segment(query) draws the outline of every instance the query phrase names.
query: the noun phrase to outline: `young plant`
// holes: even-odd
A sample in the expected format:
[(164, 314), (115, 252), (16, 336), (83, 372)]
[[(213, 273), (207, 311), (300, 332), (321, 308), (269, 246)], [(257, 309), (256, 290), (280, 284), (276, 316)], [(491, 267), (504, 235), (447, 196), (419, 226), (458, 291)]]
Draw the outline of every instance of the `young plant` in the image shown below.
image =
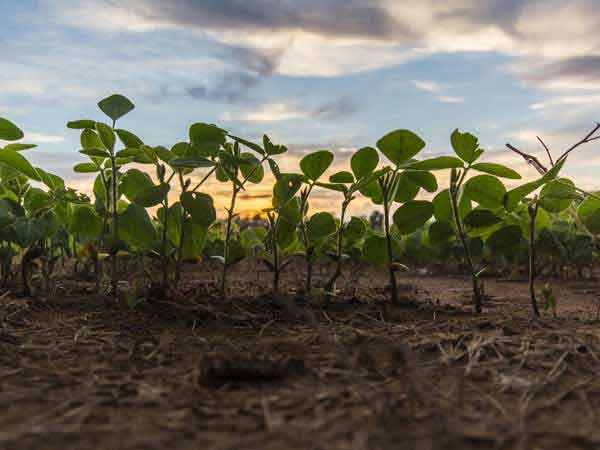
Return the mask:
[[(374, 203), (383, 205), (383, 228), (384, 236), (371, 236), (365, 243), (364, 253), (366, 259), (373, 262), (378, 261), (388, 269), (392, 303), (399, 304), (396, 273), (399, 269), (407, 267), (396, 262), (397, 253), (393, 235), (402, 236), (409, 235), (427, 223), (433, 214), (434, 208), (430, 201), (414, 200), (421, 188), (429, 192), (435, 192), (438, 186), (435, 177), (429, 170), (445, 168), (456, 163), (450, 158), (436, 158), (419, 162), (413, 158), (425, 148), (425, 142), (416, 134), (408, 130), (400, 129), (387, 134), (377, 142), (377, 148), (394, 165), (379, 176), (376, 183), (365, 186), (361, 192), (371, 198)], [(403, 204), (394, 213), (392, 218), (392, 207), (395, 202)]]
[(376, 150), (370, 147), (366, 147), (358, 150), (351, 158), (351, 168), (352, 172), (344, 171), (333, 174), (329, 179), (329, 183), (325, 183), (317, 182), (315, 185), (339, 192), (343, 193), (343, 200), (341, 206), (340, 219), (335, 236), (336, 240), (335, 249), (335, 256), (336, 266), (334, 272), (328, 281), (325, 286), (326, 295), (325, 300), (328, 305), (331, 300), (331, 296), (335, 293), (337, 280), (342, 274), (342, 265), (344, 257), (343, 251), (344, 245), (344, 238), (350, 224), (352, 224), (353, 230), (356, 225), (354, 218), (347, 224), (346, 217), (348, 208), (359, 192), (376, 182), (379, 177), (385, 173), (388, 169), (376, 170), (379, 163), (379, 156)]
[(301, 209), (300, 202), (295, 195), (301, 187), (301, 180), (298, 175), (281, 175), (273, 187), (273, 207), (264, 211), (267, 215), (268, 232), (265, 249), (260, 255), (261, 259), (273, 274), (272, 293), (274, 301), (279, 300), (280, 288), (280, 277), (282, 272), (291, 260), (284, 261), (283, 257), (287, 249), (292, 248), (297, 241), (296, 230), (301, 219)]
[[(503, 205), (506, 189), (499, 177), (511, 179), (521, 179), (520, 175), (512, 169), (496, 163), (477, 162), (484, 153), (480, 146), (477, 138), (469, 133), (462, 133), (455, 129), (451, 137), (451, 144), (455, 153), (458, 157), (460, 164), (453, 167), (451, 173), (449, 190), (439, 194), (434, 201), (438, 210), (449, 210), (454, 230), (463, 247), (472, 281), (474, 310), (481, 314), (483, 299), (481, 276), (484, 270), (476, 267), (469, 243), (470, 236), (481, 236), (500, 223), (501, 219), (496, 213)], [(499, 233), (491, 240), (500, 247), (504, 237), (512, 235), (508, 231)], [(483, 174), (467, 178), (472, 170)], [(477, 203), (478, 207), (472, 211), (471, 201)], [(447, 214), (435, 212), (438, 219)]]
[[(540, 317), (535, 291), (536, 263), (536, 224), (540, 207), (549, 213), (556, 214), (568, 210), (576, 223), (583, 232), (593, 237), (593, 233), (587, 226), (595, 226), (593, 221), (587, 223), (574, 205), (574, 200), (584, 200), (589, 205), (600, 201), (600, 197), (579, 188), (569, 179), (558, 178), (559, 173), (564, 165), (570, 153), (582, 145), (593, 141), (599, 138), (596, 134), (600, 129), (599, 123), (585, 137), (566, 150), (555, 162), (549, 148), (542, 139), (537, 137), (548, 157), (550, 169), (546, 168), (535, 156), (523, 152), (508, 143), (508, 148), (521, 156), (541, 174), (541, 178), (518, 187), (507, 193), (505, 200), (505, 208), (511, 212), (521, 200), (527, 204), (529, 220), (529, 289), (533, 315), (536, 319)], [(540, 193), (530, 200), (525, 197), (541, 188)]]
[[(235, 211), (236, 203), (239, 193), (244, 190), (247, 183), (259, 184), (264, 179), (264, 171), (263, 164), (267, 162), (274, 173), (279, 174), (279, 169), (273, 156), (287, 152), (287, 147), (280, 145), (274, 145), (267, 135), (263, 136), (263, 147), (239, 137), (228, 135), (234, 142), (233, 144), (223, 142), (222, 149), (218, 151), (219, 166), (216, 172), (217, 179), (222, 182), (231, 182), (232, 190), (230, 205), (226, 210), (227, 214), (225, 224), (224, 247), (224, 254), (221, 260), (222, 264), (222, 271), (220, 293), (223, 298), (226, 294), (227, 278), (229, 268), (238, 261), (238, 254), (243, 250), (239, 242), (232, 244), (233, 221), (236, 215)], [(257, 158), (253, 153), (241, 152), (241, 144), (252, 150), (261, 158)], [(233, 251), (235, 246), (237, 250)]]
[(126, 154), (115, 152), (116, 134), (126, 148), (136, 148), (142, 143), (136, 136), (125, 130), (116, 129), (116, 121), (135, 108), (134, 104), (124, 96), (116, 94), (99, 101), (98, 106), (103, 113), (111, 119), (111, 125), (86, 119), (69, 122), (66, 127), (73, 129), (82, 129), (81, 142), (83, 149), (79, 152), (90, 157), (91, 162), (84, 166), (76, 165), (75, 170), (81, 172), (100, 172), (103, 190), (106, 197), (107, 217), (110, 216), (111, 234), (108, 247), (111, 260), (111, 282), (113, 299), (118, 300), (118, 284), (117, 255), (119, 248), (119, 212), (118, 208), (119, 192), (119, 170), (122, 165), (134, 159)]
[(299, 224), (299, 229), (304, 249), (304, 255), (306, 267), (305, 293), (307, 297), (311, 297), (312, 287), (312, 277), (314, 265), (319, 256), (317, 242), (312, 241), (309, 237), (307, 224), (309, 207), (309, 198), (312, 191), (315, 186), (319, 185), (319, 180), (331, 165), (333, 161), (334, 157), (333, 153), (327, 150), (320, 150), (312, 153), (302, 158), (300, 162), (300, 168), (304, 176), (304, 181), (306, 185), (302, 190), (300, 196), (300, 210), (301, 216)]

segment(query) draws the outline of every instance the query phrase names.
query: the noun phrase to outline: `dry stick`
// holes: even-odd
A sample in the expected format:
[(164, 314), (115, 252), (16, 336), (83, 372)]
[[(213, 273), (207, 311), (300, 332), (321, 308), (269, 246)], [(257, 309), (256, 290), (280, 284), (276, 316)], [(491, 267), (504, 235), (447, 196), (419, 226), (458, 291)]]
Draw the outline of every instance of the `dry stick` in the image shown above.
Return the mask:
[(552, 156), (550, 151), (548, 147), (542, 139), (538, 136), (536, 136), (537, 139), (541, 144), (544, 148), (546, 152), (550, 162), (551, 166), (554, 166), (554, 164)]

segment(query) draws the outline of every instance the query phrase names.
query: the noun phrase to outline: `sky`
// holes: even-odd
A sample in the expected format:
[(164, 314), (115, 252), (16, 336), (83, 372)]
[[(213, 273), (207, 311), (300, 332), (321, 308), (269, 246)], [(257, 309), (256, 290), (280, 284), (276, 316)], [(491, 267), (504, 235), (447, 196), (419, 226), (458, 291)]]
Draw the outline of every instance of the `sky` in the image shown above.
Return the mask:
[[(3, 17), (1, 26), (0, 115), (18, 124), (26, 133), (25, 141), (40, 145), (26, 155), (36, 164), (64, 176), (70, 186), (89, 192), (90, 176), (73, 174), (71, 167), (86, 158), (79, 153), (78, 133), (65, 127), (67, 121), (82, 118), (105, 120), (95, 104), (114, 92), (128, 96), (137, 106), (119, 125), (136, 133), (148, 144), (168, 146), (187, 139), (188, 126), (195, 122), (215, 123), (235, 134), (256, 141), (266, 132), (274, 142), (287, 145), (291, 152), (280, 158), (283, 169), (297, 170), (299, 158), (311, 151), (327, 148), (336, 154), (333, 171), (347, 169), (352, 150), (374, 143), (389, 131), (403, 127), (415, 131), (427, 142), (423, 157), (451, 153), (449, 135), (456, 128), (476, 134), (487, 153), (486, 160), (508, 164), (532, 179), (536, 172), (503, 146), (506, 142), (545, 158), (536, 136), (542, 137), (556, 155), (586, 134), (600, 118), (600, 11), (596, 0), (422, 0), (415, 2), (381, 0), (0, 0)], [(585, 189), (600, 189), (598, 141), (576, 152), (564, 172)], [(241, 207), (249, 212), (269, 205), (270, 184), (250, 189)], [(314, 209), (335, 209), (338, 193), (314, 192)], [(205, 187), (222, 207), (229, 193), (226, 186), (215, 182)], [(372, 207), (365, 199), (355, 202), (354, 213), (367, 213)], [(447, 184), (447, 174), (438, 174), (439, 185)]]

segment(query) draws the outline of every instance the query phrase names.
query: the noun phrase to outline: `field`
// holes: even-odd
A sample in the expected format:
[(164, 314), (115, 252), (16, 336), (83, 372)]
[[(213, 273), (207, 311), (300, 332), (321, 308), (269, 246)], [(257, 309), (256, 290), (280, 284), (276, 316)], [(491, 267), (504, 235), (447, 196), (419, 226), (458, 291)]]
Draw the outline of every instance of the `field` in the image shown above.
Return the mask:
[[(558, 319), (545, 312), (543, 321), (532, 320), (526, 282), (497, 278), (485, 278), (485, 315), (473, 314), (468, 276), (399, 276), (400, 305), (392, 307), (383, 288), (387, 281), (380, 271), (358, 264), (346, 272), (342, 284), (343, 294), (324, 309), (318, 301), (308, 304), (293, 301), (294, 289), (304, 275), (299, 263), (288, 268), (281, 282), (287, 301), (272, 303), (269, 272), (258, 273), (248, 261), (231, 274), (231, 290), (226, 300), (216, 298), (218, 272), (187, 265), (173, 299), (144, 303), (133, 310), (95, 293), (93, 283), (61, 275), (55, 297), (22, 298), (6, 292), (0, 304), (0, 447), (7, 450), (40, 449), (150, 449), (157, 448), (278, 449), (589, 449), (600, 445), (596, 414), (600, 403), (600, 337), (598, 330), (596, 282), (568, 281), (554, 285), (560, 306)], [(317, 269), (317, 283), (331, 267)]]
[[(537, 169), (537, 178), (526, 180), (513, 168), (491, 161), (497, 153), (486, 154), (475, 135), (455, 129), (449, 137), (453, 155), (425, 154), (425, 159), (416, 159), (427, 143), (407, 128), (390, 131), (374, 144), (340, 156), (329, 150), (307, 151), (290, 173), (278, 166), (287, 147), (263, 135), (257, 144), (210, 123), (192, 123), (185, 138), (169, 147), (148, 145), (132, 132), (117, 127), (117, 120), (136, 109), (129, 99), (115, 93), (97, 104), (110, 123), (87, 119), (68, 121), (67, 128), (80, 134), (81, 155), (88, 159), (72, 168), (90, 183), (78, 192), (63, 178), (31, 164), (23, 154), (36, 147), (20, 141), (25, 133), (8, 119), (0, 118), (0, 196), (0, 449), (39, 449), (326, 449), (583, 449), (600, 447), (596, 410), (600, 406), (598, 268), (600, 253), (600, 194), (584, 190), (561, 173), (573, 151), (600, 138), (600, 124), (554, 158), (542, 139), (548, 162), (508, 145), (511, 152)], [(270, 206), (241, 219), (248, 186), (268, 183)], [(223, 184), (229, 206), (218, 210), (205, 182)], [(329, 198), (330, 211), (311, 209), (313, 191)], [(351, 205), (359, 197), (373, 208), (353, 217)], [(338, 156), (349, 170), (339, 170)]]

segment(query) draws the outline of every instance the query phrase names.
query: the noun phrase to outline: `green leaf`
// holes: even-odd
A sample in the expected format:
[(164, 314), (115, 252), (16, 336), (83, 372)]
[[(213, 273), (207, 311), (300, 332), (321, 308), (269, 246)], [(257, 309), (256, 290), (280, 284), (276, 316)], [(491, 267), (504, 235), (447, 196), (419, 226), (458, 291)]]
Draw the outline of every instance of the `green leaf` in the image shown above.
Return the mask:
[(558, 213), (567, 209), (575, 199), (579, 198), (579, 194), (576, 192), (575, 184), (569, 179), (562, 178), (553, 180), (546, 184), (540, 192), (540, 207), (551, 213)]
[(522, 178), (520, 174), (514, 170), (500, 164), (494, 163), (478, 163), (473, 165), (472, 164), (472, 169), (499, 177), (511, 179), (520, 179)]
[(186, 142), (180, 142), (176, 144), (171, 148), (171, 152), (177, 157), (180, 158), (185, 156), (190, 152), (190, 148), (191, 148), (190, 144)]
[(283, 145), (275, 145), (271, 142), (270, 138), (266, 135), (264, 135), (263, 138), (263, 143), (264, 149), (267, 155), (275, 155), (282, 154), (286, 152), (287, 152), (287, 148)]
[(465, 184), (465, 193), (469, 198), (485, 208), (495, 209), (502, 206), (504, 201), (504, 197), (506, 193), (506, 189), (500, 180), (493, 176), (489, 175), (478, 175), (468, 180)]
[(434, 207), (432, 203), (427, 201), (409, 201), (397, 209), (393, 216), (394, 223), (401, 235), (407, 235), (412, 233), (424, 225), (433, 215), (434, 211)]
[(352, 242), (357, 241), (365, 235), (367, 231), (367, 225), (364, 220), (358, 217), (352, 217), (348, 224), (345, 225), (344, 230), (344, 236), (348, 241)]
[(11, 122), (4, 118), (0, 118), (0, 140), (11, 141), (15, 141), (23, 138), (24, 136), (23, 131)]
[(303, 173), (312, 180), (314, 181), (318, 180), (329, 167), (332, 164), (334, 157), (333, 153), (327, 150), (323, 150), (314, 152), (304, 157), (300, 162), (300, 167)]
[(145, 144), (138, 136), (126, 130), (122, 129), (114, 129), (115, 132), (125, 147), (132, 148), (140, 147)]
[(110, 117), (114, 122), (131, 111), (135, 108), (134, 104), (130, 100), (123, 96), (118, 94), (115, 94), (102, 100), (98, 103), (98, 107), (109, 117)]
[(310, 241), (316, 241), (322, 239), (335, 233), (337, 229), (337, 224), (332, 214), (325, 212), (321, 212), (313, 215), (307, 223), (307, 230)]
[(345, 193), (348, 191), (348, 187), (346, 185), (339, 183), (333, 183), (315, 182), (315, 185), (327, 189), (339, 192)]
[(170, 186), (166, 183), (162, 183), (162, 184), (154, 186), (138, 191), (131, 201), (143, 207), (147, 208), (155, 206), (161, 203), (165, 199), (168, 194), (170, 190)]
[(468, 163), (472, 163), (478, 159), (484, 151), (479, 148), (478, 138), (469, 133), (462, 133), (457, 129), (451, 134), (451, 144), (456, 154), (464, 161)]
[(119, 219), (119, 234), (121, 239), (133, 247), (146, 250), (152, 248), (156, 239), (156, 231), (146, 210), (141, 206), (134, 203), (130, 203)]
[(464, 218), (464, 224), (470, 229), (490, 227), (499, 223), (503, 220), (492, 211), (487, 209), (477, 208), (468, 213)]
[(427, 191), (431, 193), (437, 191), (438, 187), (437, 181), (434, 175), (429, 172), (408, 170), (402, 173), (411, 181), (415, 184), (423, 188)]
[(172, 159), (169, 163), (173, 168), (180, 169), (189, 168), (187, 169), (192, 169), (208, 167), (213, 167), (217, 164), (215, 162), (209, 159), (199, 156), (191, 156), (189, 157), (179, 157)]
[(103, 224), (102, 219), (91, 206), (85, 205), (76, 205), (73, 209), (73, 215), (69, 227), (69, 231), (73, 234), (84, 238), (93, 239), (99, 237), (102, 232)]
[(517, 225), (508, 225), (496, 231), (488, 238), (486, 242), (494, 252), (500, 253), (506, 255), (513, 253), (523, 238), (521, 227)]
[(212, 197), (210, 195), (202, 193), (194, 193), (186, 192), (181, 195), (181, 203), (183, 207), (190, 215), (194, 223), (204, 227), (208, 227), (216, 221), (216, 211)]
[(264, 169), (259, 161), (253, 154), (244, 152), (239, 156), (250, 164), (240, 164), (240, 170), (244, 179), (247, 179), (250, 183), (257, 184), (263, 181), (264, 175)]
[(299, 223), (302, 218), (302, 214), (300, 208), (300, 200), (297, 196), (283, 206), (284, 207), (279, 208), (279, 217), (283, 218), (293, 225)]
[(121, 176), (121, 183), (119, 189), (120, 191), (128, 200), (133, 201), (137, 195), (146, 190), (153, 188), (154, 184), (150, 176), (146, 173), (138, 169), (130, 169)]
[(253, 150), (261, 155), (265, 155), (265, 150), (259, 145), (246, 140), (242, 138), (231, 135), (229, 135), (230, 138), (239, 143)]
[(5, 150), (22, 151), (32, 149), (37, 147), (37, 145), (33, 144), (13, 143), (11, 144), (7, 144), (4, 148)]
[[(600, 235), (600, 199), (588, 196), (580, 205), (578, 209), (578, 215), (587, 229), (594, 235)], [(594, 194), (596, 197), (600, 196), (600, 191)]]
[(77, 173), (90, 173), (99, 172), (100, 168), (94, 163), (79, 163), (74, 166), (73, 170)]
[(64, 188), (65, 184), (64, 180), (60, 177), (54, 174), (45, 171), (38, 167), (35, 169), (39, 176), (41, 180), (49, 189), (54, 190)]
[(375, 266), (384, 267), (389, 265), (389, 259), (387, 247), (387, 242), (385, 237), (377, 235), (372, 235), (367, 238), (363, 244), (362, 255), (365, 261)]
[(347, 183), (349, 184), (354, 183), (354, 177), (352, 173), (347, 171), (341, 171), (334, 174), (329, 177), (329, 181), (332, 183)]
[(0, 150), (0, 162), (5, 164), (9, 166), (18, 171), (24, 175), (32, 179), (38, 181), (42, 181), (39, 175), (32, 165), (28, 161), (28, 160), (19, 153), (15, 151), (11, 150)]
[(425, 142), (417, 135), (411, 131), (402, 129), (391, 132), (382, 138), (377, 142), (377, 146), (382, 153), (392, 162), (398, 166), (403, 164), (408, 161), (421, 151), (425, 146)]
[(214, 156), (225, 143), (227, 132), (224, 130), (216, 126), (203, 123), (196, 123), (190, 126), (189, 133), (190, 141), (193, 145), (195, 149), (201, 152), (201, 156)]
[(175, 158), (175, 154), (174, 156), (169, 150), (164, 147), (160, 146), (158, 146), (153, 148), (154, 153), (155, 153), (160, 160), (166, 163), (168, 163), (173, 159)]
[(407, 168), (411, 169), (424, 170), (428, 171), (433, 170), (440, 170), (454, 168), (461, 168), (464, 166), (463, 162), (459, 159), (455, 157), (449, 156), (441, 156), (413, 163), (408, 165)]
[[(437, 220), (450, 223), (454, 223), (454, 220), (449, 190), (447, 189), (439, 192), (433, 199), (434, 211), (434, 215)], [(461, 218), (464, 218), (471, 209), (471, 204), (469, 199), (464, 195), (460, 198), (459, 209), (459, 214)]]
[(110, 151), (114, 150), (116, 140), (115, 135), (111, 127), (101, 122), (96, 122), (96, 130), (104, 147)]
[(91, 157), (107, 158), (111, 157), (107, 150), (100, 148), (88, 148), (78, 151), (81, 153), (87, 155)]
[(35, 213), (52, 205), (53, 201), (49, 194), (40, 189), (35, 187), (31, 187), (25, 195), (24, 200), (24, 205), (27, 210), (31, 213)]
[(116, 155), (119, 158), (125, 158), (136, 157), (144, 153), (142, 152), (144, 151), (139, 148), (126, 148), (117, 152)]
[(504, 198), (503, 202), (504, 206), (507, 211), (512, 211), (516, 209), (520, 201), (528, 195), (543, 185), (542, 179), (524, 184), (507, 192)]
[(71, 129), (95, 129), (95, 126), (96, 122), (92, 120), (84, 119), (82, 120), (70, 121), (67, 123), (67, 127)]
[(104, 149), (104, 145), (102, 141), (98, 135), (94, 130), (90, 129), (84, 129), (81, 133), (80, 138), (80, 142), (83, 149), (98, 148)]
[(189, 220), (183, 224), (184, 237), (183, 256), (186, 260), (190, 260), (198, 258), (202, 255), (202, 252), (205, 245), (208, 232), (208, 228), (196, 224)]
[(373, 172), (379, 164), (379, 156), (377, 150), (371, 147), (364, 147), (354, 153), (351, 159), (351, 168), (357, 180), (361, 179)]
[(400, 174), (398, 180), (398, 186), (396, 194), (394, 201), (400, 203), (405, 203), (412, 200), (416, 197), (420, 190), (420, 185), (416, 184), (408, 175), (406, 171)]
[(428, 231), (428, 240), (432, 245), (437, 246), (447, 242), (453, 237), (455, 236), (454, 230), (449, 222), (443, 221), (436, 221), (431, 224)]
[(279, 209), (288, 203), (297, 193), (302, 185), (301, 177), (297, 176), (283, 175), (275, 184), (273, 190), (273, 198), (272, 200), (273, 208)]
[(296, 231), (296, 224), (289, 222), (283, 218), (280, 218), (277, 222), (276, 230), (275, 231), (277, 244), (280, 248), (285, 249), (291, 246), (295, 242), (297, 238)]

